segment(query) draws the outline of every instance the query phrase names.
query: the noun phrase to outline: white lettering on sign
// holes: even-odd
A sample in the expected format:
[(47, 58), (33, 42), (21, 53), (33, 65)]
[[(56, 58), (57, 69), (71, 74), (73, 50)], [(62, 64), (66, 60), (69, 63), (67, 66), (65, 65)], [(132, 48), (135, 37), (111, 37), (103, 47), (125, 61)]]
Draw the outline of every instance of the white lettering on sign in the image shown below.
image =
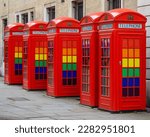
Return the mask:
[(91, 31), (92, 30), (92, 26), (83, 26), (82, 29), (82, 31)]
[(118, 24), (118, 28), (125, 28), (138, 29), (142, 29), (142, 24)]
[(23, 35), (25, 33), (21, 32), (12, 32), (12, 35)]
[(56, 29), (50, 29), (49, 28), (48, 33), (56, 33)]
[(10, 33), (9, 32), (5, 32), (4, 34), (5, 36), (9, 36)]
[(29, 31), (24, 31), (24, 35), (29, 35)]
[(101, 29), (109, 29), (113, 28), (113, 24), (103, 24), (105, 25), (101, 25), (100, 28)]
[(36, 34), (41, 35), (47, 34), (47, 31), (32, 31), (32, 34)]
[(79, 29), (71, 29), (63, 28), (65, 29), (60, 29), (60, 33), (65, 33), (63, 32), (68, 33), (79, 33)]

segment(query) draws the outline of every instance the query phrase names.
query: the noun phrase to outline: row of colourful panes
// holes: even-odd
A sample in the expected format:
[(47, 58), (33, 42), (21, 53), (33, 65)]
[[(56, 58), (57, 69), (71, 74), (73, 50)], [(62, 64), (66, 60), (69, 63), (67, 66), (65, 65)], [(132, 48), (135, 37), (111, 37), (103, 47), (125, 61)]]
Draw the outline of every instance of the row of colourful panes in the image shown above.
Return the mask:
[(42, 53), (47, 54), (47, 48), (35, 48), (35, 54), (44, 54)]
[(138, 58), (123, 58), (122, 61), (122, 65), (123, 69), (125, 67), (140, 67), (140, 59)]
[(62, 69), (63, 67), (63, 71), (68, 70), (77, 70), (77, 64), (63, 64)]
[(45, 67), (36, 67), (35, 69), (35, 73), (45, 73), (46, 75), (47, 71), (47, 68)]
[(22, 58), (22, 52), (15, 52), (15, 58)]
[(123, 49), (122, 52), (122, 57), (132, 57), (130, 58), (135, 57), (140, 57), (140, 50), (138, 49)]
[(121, 89), (124, 91), (122, 91), (123, 97), (124, 97), (131, 96), (129, 97), (134, 96), (139, 96), (140, 92), (139, 93), (140, 89), (137, 87), (133, 88), (125, 88)]
[(35, 54), (35, 60), (47, 60), (47, 54)]
[(21, 52), (22, 54), (22, 47), (16, 46), (15, 49), (15, 53)]
[(129, 87), (140, 86), (140, 78), (123, 78), (122, 81), (122, 86), (125, 87)]
[(75, 48), (63, 48), (63, 55), (69, 55), (67, 56), (72, 55), (77, 55), (77, 49)]
[(35, 66), (38, 67), (46, 67), (47, 65), (47, 61), (35, 61)]
[(36, 80), (40, 80), (47, 79), (47, 74), (35, 74), (35, 78)]
[(140, 68), (123, 68), (122, 71), (122, 76), (125, 77), (139, 77), (140, 75)]
[(76, 63), (77, 61), (77, 56), (63, 56), (62, 58), (62, 62), (65, 63)]
[(77, 79), (76, 78), (72, 78), (70, 79), (63, 79), (63, 85), (76, 85), (77, 83)]
[(64, 78), (76, 78), (77, 76), (77, 72), (75, 71), (63, 71), (63, 75), (62, 73), (63, 77)]

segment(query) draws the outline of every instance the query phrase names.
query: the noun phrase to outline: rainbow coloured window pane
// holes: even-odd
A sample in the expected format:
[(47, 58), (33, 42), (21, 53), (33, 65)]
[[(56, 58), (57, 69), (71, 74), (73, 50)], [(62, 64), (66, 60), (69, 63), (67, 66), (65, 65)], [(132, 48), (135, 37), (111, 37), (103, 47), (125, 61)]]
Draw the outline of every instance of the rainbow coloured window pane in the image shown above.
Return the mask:
[(47, 77), (47, 48), (35, 48), (35, 79), (38, 80), (46, 79)]
[(14, 53), (15, 61), (15, 75), (22, 75), (22, 47), (20, 46), (15, 46), (15, 55)]
[(139, 90), (140, 88), (140, 51), (139, 40), (135, 39), (125, 39), (123, 40), (122, 57), (122, 89), (122, 93), (123, 97), (132, 96), (139, 96), (140, 92)]
[(62, 73), (63, 85), (76, 85), (77, 83), (77, 50), (76, 45), (72, 46), (71, 47), (71, 43), (70, 43), (66, 41), (67, 42), (63, 45), (62, 54)]

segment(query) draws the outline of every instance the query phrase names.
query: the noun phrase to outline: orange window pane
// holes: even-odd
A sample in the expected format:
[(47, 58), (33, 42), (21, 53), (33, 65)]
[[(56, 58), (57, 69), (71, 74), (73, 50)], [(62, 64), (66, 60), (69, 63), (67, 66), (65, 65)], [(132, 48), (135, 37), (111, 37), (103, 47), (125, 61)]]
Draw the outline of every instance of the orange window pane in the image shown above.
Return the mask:
[(22, 52), (22, 47), (19, 47), (19, 52)]
[(44, 53), (47, 53), (47, 48), (44, 48)]
[(65, 48), (63, 48), (63, 55), (67, 55), (67, 49)]
[(15, 52), (19, 52), (18, 49), (18, 47), (15, 47)]
[(140, 50), (139, 49), (135, 49), (135, 57), (140, 57)]
[(77, 49), (75, 48), (73, 48), (73, 55), (77, 55)]
[(40, 47), (40, 53), (43, 53), (44, 52), (42, 47), (41, 49)]
[(134, 52), (133, 54), (133, 49), (129, 49), (129, 57), (133, 57), (134, 55), (133, 56)]
[(39, 53), (39, 49), (37, 48), (35, 48), (35, 53)]
[(127, 57), (127, 49), (123, 49), (122, 51), (122, 55), (123, 57)]
[(68, 48), (68, 55), (71, 55), (71, 48)]

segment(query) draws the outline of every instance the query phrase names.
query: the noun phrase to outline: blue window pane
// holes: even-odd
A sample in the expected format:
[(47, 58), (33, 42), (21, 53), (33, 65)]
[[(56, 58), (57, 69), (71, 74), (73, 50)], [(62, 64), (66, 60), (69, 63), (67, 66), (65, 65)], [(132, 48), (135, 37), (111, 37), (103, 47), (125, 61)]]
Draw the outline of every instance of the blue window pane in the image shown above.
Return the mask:
[(22, 64), (17, 65), (19, 66), (19, 69), (22, 69)]
[(135, 78), (135, 86), (140, 86), (140, 79), (139, 78)]
[(122, 81), (122, 85), (123, 87), (127, 87), (127, 78), (123, 78)]
[(39, 73), (39, 68), (37, 66), (35, 69), (35, 73)]
[(63, 78), (66, 78), (67, 76), (67, 72), (65, 71), (63, 71)]
[(17, 64), (15, 64), (15, 70), (19, 69), (19, 65)]
[(128, 82), (129, 86), (133, 86), (134, 85), (133, 78), (129, 78), (129, 84)]
[(75, 71), (73, 71), (73, 77), (77, 77), (77, 72)]
[(68, 71), (68, 78), (71, 78), (72, 77), (71, 72), (72, 71)]
[(43, 73), (43, 67), (40, 67), (40, 73)]
[(43, 69), (44, 74), (45, 73), (47, 72), (47, 68), (45, 66)]

